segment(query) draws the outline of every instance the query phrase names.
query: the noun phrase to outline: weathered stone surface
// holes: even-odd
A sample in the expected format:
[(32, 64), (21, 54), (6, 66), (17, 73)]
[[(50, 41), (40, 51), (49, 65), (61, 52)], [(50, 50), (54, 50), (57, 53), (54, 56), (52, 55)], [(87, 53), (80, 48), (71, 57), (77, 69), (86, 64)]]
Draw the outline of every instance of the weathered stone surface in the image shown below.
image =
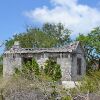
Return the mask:
[[(37, 61), (40, 67), (42, 66), (43, 67), (46, 60), (51, 57), (52, 58), (59, 64), (60, 64), (62, 73), (62, 81), (71, 81), (76, 80), (74, 81), (81, 79), (81, 77), (85, 74), (86, 68), (86, 64), (84, 56), (84, 51), (82, 47), (79, 42), (75, 42), (70, 44), (66, 46), (64, 46), (60, 48), (40, 48), (36, 49), (32, 48), (21, 48), (18, 42), (16, 42), (13, 47), (9, 50), (4, 52), (3, 61), (3, 76), (5, 77), (13, 74), (14, 72), (14, 70), (17, 66), (17, 68), (21, 68), (23, 61), (24, 63), (24, 58), (31, 59), (31, 58), (35, 58)], [(80, 58), (81, 60), (81, 75), (78, 75), (77, 72), (78, 67), (77, 64), (77, 58)]]
[(31, 92), (27, 91), (29, 92), (25, 91), (27, 92), (24, 91), (22, 92), (18, 92), (10, 94), (8, 97), (5, 97), (5, 100), (45, 100), (45, 97), (43, 93), (38, 91), (29, 91)]
[(84, 94), (82, 96), (82, 94), (75, 97), (74, 98), (73, 100), (100, 100), (100, 94), (92, 93), (88, 94), (90, 95)]

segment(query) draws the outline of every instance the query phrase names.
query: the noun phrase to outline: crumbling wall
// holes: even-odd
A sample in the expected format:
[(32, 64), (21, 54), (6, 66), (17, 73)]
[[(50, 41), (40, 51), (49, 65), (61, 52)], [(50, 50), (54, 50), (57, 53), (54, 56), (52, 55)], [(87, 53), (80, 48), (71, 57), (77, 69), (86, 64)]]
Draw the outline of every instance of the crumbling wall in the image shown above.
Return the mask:
[(14, 72), (15, 68), (21, 68), (22, 64), (22, 60), (20, 54), (14, 54), (10, 53), (12, 54), (5, 54), (3, 57), (3, 74), (4, 78), (6, 76), (12, 75)]
[[(84, 52), (80, 46), (79, 45), (76, 51), (76, 53), (72, 54), (72, 69), (71, 67), (72, 75), (72, 80), (76, 81), (79, 80), (85, 75), (86, 71), (86, 63), (84, 55)], [(77, 58), (80, 58), (81, 60), (81, 75), (78, 75), (77, 72), (78, 67), (77, 64)]]

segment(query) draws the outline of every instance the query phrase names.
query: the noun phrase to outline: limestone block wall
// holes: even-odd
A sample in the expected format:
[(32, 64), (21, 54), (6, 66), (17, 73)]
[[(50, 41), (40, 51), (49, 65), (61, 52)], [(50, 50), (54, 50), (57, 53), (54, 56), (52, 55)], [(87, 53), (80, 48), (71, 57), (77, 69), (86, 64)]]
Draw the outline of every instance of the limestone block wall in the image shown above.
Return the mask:
[[(78, 45), (76, 52), (77, 53), (72, 54), (72, 70), (71, 68), (72, 74), (72, 80), (76, 80), (75, 81), (79, 80), (85, 75), (86, 71), (86, 63), (84, 55), (84, 51), (81, 46), (82, 45)], [(81, 60), (81, 75), (78, 75), (77, 72), (78, 67), (77, 64), (77, 58), (80, 58)]]
[[(29, 58), (27, 57), (31, 58), (35, 58), (40, 67), (43, 66), (44, 66), (44, 64), (49, 57), (53, 57), (56, 62), (60, 65), (62, 73), (62, 81), (70, 81), (82, 79), (80, 78), (85, 74), (86, 70), (86, 64), (84, 56), (84, 53), (83, 55), (81, 48), (80, 50), (80, 46), (77, 51), (78, 52), (73, 54), (71, 53), (62, 52), (56, 53), (52, 52), (51, 54), (51, 52), (47, 53), (49, 52), (42, 53), (44, 52), (40, 53), (24, 53), (26, 54), (22, 53), (24, 54), (16, 53), (15, 54), (11, 53), (5, 54), (3, 58), (3, 76), (13, 75), (12, 74), (14, 73), (14, 69), (17, 68), (19, 68), (20, 69), (22, 65), (23, 61), (23, 59), (24, 57)], [(82, 62), (81, 69), (82, 74), (81, 75), (77, 75), (77, 58), (81, 58)]]
[(70, 81), (71, 79), (71, 58), (69, 53), (68, 56), (69, 57), (62, 57), (62, 54), (60, 58), (57, 58), (57, 63), (61, 66), (62, 76), (62, 81)]
[[(86, 65), (84, 57), (82, 54), (77, 54), (73, 56), (72, 67), (71, 72), (72, 70), (72, 80), (76, 80), (74, 81), (79, 80), (85, 75), (86, 71)], [(77, 72), (78, 67), (77, 64), (77, 58), (81, 58), (81, 75), (78, 75)]]
[(47, 59), (48, 61), (49, 57), (53, 57), (54, 61), (55, 59), (59, 65), (60, 65), (62, 73), (62, 81), (70, 81), (71, 79), (71, 70), (72, 64), (71, 63), (72, 59), (70, 55), (70, 53), (42, 53), (38, 54), (34, 54), (33, 56), (36, 60), (40, 67), (43, 66), (44, 66), (44, 65)]
[(46, 61), (47, 59), (48, 61), (49, 55), (48, 57), (48, 53), (43, 53), (41, 54), (37, 54), (37, 56), (35, 58), (41, 69), (41, 67), (43, 67)]
[(6, 76), (12, 75), (14, 73), (14, 69), (17, 68), (21, 68), (22, 62), (22, 60), (19, 54), (5, 54), (3, 58), (3, 74), (4, 78)]

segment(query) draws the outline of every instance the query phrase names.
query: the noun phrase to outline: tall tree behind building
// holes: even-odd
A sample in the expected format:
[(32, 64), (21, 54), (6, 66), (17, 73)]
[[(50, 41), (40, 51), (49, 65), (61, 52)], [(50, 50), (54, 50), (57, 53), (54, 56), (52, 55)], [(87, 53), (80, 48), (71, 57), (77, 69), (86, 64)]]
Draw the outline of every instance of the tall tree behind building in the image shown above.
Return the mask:
[(66, 28), (63, 27), (65, 26), (60, 23), (58, 24), (51, 24), (48, 23), (44, 24), (42, 28), (38, 28), (30, 27), (26, 29), (26, 32), (15, 35), (11, 38), (8, 40), (7, 40), (5, 45), (6, 49), (12, 48), (10, 47), (13, 45), (14, 41), (20, 41), (22, 47), (29, 48), (35, 47), (38, 48), (47, 48), (60, 46), (70, 42), (71, 41), (70, 37), (71, 31)]
[(100, 59), (100, 27), (95, 27), (97, 28), (94, 28), (91, 32), (86, 35), (80, 34), (77, 38), (76, 40), (82, 41), (81, 42), (84, 47), (85, 52), (86, 54), (87, 66), (90, 67), (88, 66), (92, 67), (90, 66), (94, 67), (98, 67), (100, 70), (100, 64), (99, 66), (100, 62), (99, 63)]

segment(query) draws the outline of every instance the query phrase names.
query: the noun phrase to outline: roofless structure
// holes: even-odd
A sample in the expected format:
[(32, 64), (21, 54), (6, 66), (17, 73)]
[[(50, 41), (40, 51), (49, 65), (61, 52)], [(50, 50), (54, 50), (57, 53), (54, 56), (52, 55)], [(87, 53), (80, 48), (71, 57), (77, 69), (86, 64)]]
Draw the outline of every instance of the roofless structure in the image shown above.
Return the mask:
[(86, 70), (86, 64), (84, 55), (84, 51), (81, 45), (78, 41), (62, 47), (58, 48), (21, 48), (20, 43), (17, 41), (16, 41), (10, 50), (8, 50), (4, 52), (3, 61), (3, 76), (6, 77), (13, 74), (15, 68), (19, 68), (19, 70), (22, 66), (22, 64), (26, 62), (32, 60), (30, 59), (35, 58), (40, 67), (43, 67), (45, 62), (48, 58), (51, 58), (55, 60), (61, 67), (62, 75), (62, 79), (60, 80), (65, 81), (71, 81), (75, 80), (74, 81), (78, 80), (85, 74)]

